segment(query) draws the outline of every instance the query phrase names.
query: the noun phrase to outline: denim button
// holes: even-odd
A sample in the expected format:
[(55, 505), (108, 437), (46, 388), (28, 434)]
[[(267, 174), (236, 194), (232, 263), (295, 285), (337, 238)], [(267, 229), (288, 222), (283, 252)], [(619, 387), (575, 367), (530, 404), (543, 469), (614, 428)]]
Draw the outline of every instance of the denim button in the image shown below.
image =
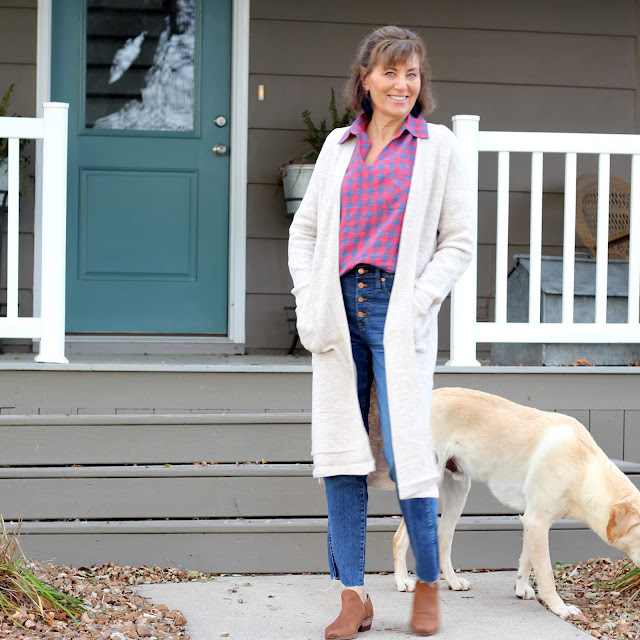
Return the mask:
[(366, 316), (366, 313), (361, 311), (356, 315), (361, 318)]
[(366, 302), (366, 298), (362, 297), (358, 297), (357, 300), (360, 303), (364, 302), (365, 300)]
[(363, 268), (359, 268), (358, 271), (359, 274), (363, 274), (366, 273), (365, 269)]
[(363, 288), (367, 286), (367, 284), (363, 282), (359, 282), (361, 283), (358, 283), (358, 288)]

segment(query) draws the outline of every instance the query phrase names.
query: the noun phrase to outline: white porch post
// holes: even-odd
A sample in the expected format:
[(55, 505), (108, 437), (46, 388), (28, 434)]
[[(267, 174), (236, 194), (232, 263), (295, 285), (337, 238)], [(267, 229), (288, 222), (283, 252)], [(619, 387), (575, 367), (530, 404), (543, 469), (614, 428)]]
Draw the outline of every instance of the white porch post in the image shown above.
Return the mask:
[(45, 130), (43, 146), (42, 177), (42, 203), (43, 201), (41, 244), (42, 266), (41, 279), (41, 311), (42, 333), (39, 354), (35, 357), (36, 362), (59, 363), (67, 363), (64, 353), (65, 345), (65, 288), (66, 266), (66, 210), (68, 105), (63, 103), (44, 103), (44, 118)]
[(478, 151), (479, 115), (458, 115), (453, 117), (453, 131), (460, 141), (467, 162), (472, 198), (472, 225), (474, 240), (474, 250), (471, 263), (451, 292), (450, 356), (447, 366), (481, 366), (476, 357), (477, 287), (477, 229), (478, 207)]

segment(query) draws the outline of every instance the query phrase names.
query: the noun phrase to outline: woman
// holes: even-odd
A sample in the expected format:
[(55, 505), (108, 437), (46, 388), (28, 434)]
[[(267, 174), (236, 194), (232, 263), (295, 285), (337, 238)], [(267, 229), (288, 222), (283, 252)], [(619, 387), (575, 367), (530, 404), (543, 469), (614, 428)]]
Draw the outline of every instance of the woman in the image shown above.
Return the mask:
[[(440, 305), (470, 260), (472, 245), (468, 186), (454, 135), (444, 126), (425, 123), (420, 114), (433, 110), (430, 74), (423, 43), (414, 32), (389, 25), (374, 31), (363, 41), (354, 63), (348, 87), (350, 106), (364, 110), (351, 127), (334, 130), (328, 137), (315, 166), (313, 177), (290, 229), (289, 261), (297, 307), (297, 327), (302, 344), (313, 354), (312, 449), (315, 476), (324, 478), (329, 515), (328, 552), (331, 575), (343, 583), (341, 615), (326, 629), (325, 638), (347, 640), (372, 627), (373, 609), (364, 587), (367, 498), (367, 476), (378, 469), (370, 484), (379, 487), (382, 468), (395, 484), (417, 563), (412, 628), (418, 635), (430, 635), (438, 629), (437, 469), (429, 431), (431, 396), (437, 347), (437, 315)], [(369, 411), (373, 377), (375, 377), (383, 458), (374, 459), (376, 434), (369, 432)]]

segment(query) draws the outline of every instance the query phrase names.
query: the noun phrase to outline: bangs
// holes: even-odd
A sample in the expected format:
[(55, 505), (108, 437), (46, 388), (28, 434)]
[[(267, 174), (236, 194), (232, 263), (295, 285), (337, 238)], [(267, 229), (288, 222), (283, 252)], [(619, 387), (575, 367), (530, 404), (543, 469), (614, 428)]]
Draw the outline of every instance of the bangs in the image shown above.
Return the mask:
[(372, 52), (370, 63), (370, 69), (380, 62), (383, 67), (391, 67), (401, 63), (406, 63), (412, 56), (416, 55), (419, 61), (418, 68), (420, 68), (424, 55), (424, 50), (416, 43), (406, 39), (401, 40), (394, 40), (380, 43)]

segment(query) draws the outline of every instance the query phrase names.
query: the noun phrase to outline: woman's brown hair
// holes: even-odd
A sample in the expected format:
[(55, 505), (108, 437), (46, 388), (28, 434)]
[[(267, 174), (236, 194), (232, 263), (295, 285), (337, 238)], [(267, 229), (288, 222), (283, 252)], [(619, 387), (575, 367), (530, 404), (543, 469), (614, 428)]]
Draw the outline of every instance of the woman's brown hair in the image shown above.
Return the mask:
[(415, 54), (420, 61), (420, 69), (421, 87), (418, 98), (419, 106), (417, 110), (421, 113), (431, 113), (435, 108), (436, 104), (431, 81), (431, 69), (426, 56), (426, 48), (421, 38), (411, 30), (395, 26), (386, 26), (377, 29), (367, 36), (362, 42), (352, 65), (351, 75), (346, 87), (346, 94), (348, 105), (356, 111), (362, 110), (362, 103), (366, 93), (362, 83), (363, 77), (367, 76), (380, 61), (384, 67), (392, 66), (399, 62), (405, 62)]

